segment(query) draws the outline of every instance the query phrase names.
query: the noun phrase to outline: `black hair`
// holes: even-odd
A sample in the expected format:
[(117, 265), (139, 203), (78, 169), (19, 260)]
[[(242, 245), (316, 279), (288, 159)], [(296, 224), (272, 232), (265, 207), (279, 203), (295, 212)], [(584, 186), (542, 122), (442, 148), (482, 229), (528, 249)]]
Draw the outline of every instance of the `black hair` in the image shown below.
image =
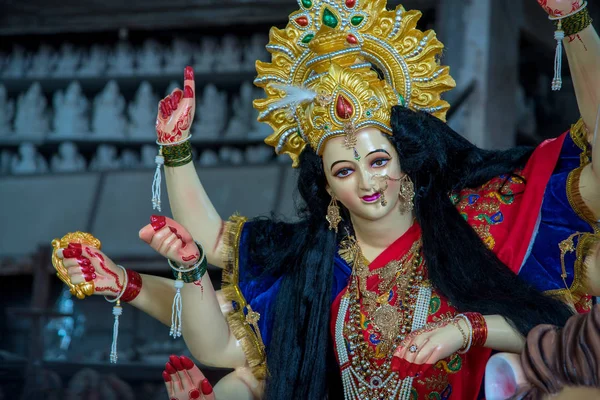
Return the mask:
[[(526, 163), (532, 150), (528, 148), (519, 148), (503, 151), (480, 150), (434, 116), (397, 106), (392, 109), (391, 123), (393, 130), (391, 140), (398, 152), (402, 169), (415, 183), (415, 215), (422, 228), (423, 252), (431, 282), (459, 310), (502, 315), (524, 335), (535, 325), (543, 323), (563, 325), (571, 313), (569, 308), (558, 300), (545, 296), (520, 279), (489, 250), (456, 209), (449, 197), (449, 193), (468, 187), (476, 187), (499, 175), (512, 174)], [(267, 354), (270, 375), (267, 380), (266, 399), (302, 398), (319, 399), (340, 397), (341, 381), (337, 370), (331, 380), (328, 356), (333, 346), (329, 328), (333, 275), (333, 262), (337, 246), (336, 234), (329, 230), (325, 217), (330, 198), (326, 190), (326, 179), (321, 158), (307, 147), (300, 157), (298, 187), (303, 203), (299, 211), (300, 220), (292, 224), (271, 219), (256, 219), (251, 231), (250, 254), (253, 264), (264, 266), (256, 279), (266, 276), (283, 276), (272, 317), (272, 334)], [(350, 219), (342, 206), (346, 223)]]

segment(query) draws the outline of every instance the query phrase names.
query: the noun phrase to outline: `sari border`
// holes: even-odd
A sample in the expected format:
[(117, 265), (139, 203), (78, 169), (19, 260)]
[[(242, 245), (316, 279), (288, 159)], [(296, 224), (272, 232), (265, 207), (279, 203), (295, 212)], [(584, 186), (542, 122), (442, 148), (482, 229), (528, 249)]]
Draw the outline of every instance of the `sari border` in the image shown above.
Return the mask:
[[(227, 321), (233, 334), (240, 343), (251, 371), (258, 380), (265, 380), (268, 374), (265, 349), (257, 324), (250, 317), (260, 315), (253, 311), (244, 297), (239, 285), (239, 247), (242, 230), (247, 218), (234, 213), (225, 224), (222, 257), (225, 267), (222, 274), (222, 293), (227, 300), (233, 304), (233, 310), (226, 315)], [(246, 308), (248, 314), (243, 313)]]

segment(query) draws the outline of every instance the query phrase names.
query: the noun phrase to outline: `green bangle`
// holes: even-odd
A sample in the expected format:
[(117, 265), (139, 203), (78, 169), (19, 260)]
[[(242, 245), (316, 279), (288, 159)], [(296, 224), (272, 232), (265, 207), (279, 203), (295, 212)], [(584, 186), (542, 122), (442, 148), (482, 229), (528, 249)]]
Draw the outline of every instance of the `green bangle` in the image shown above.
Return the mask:
[(180, 279), (187, 283), (192, 283), (200, 280), (205, 274), (207, 270), (208, 265), (203, 248), (199, 243), (195, 242), (197, 245), (201, 253), (199, 260), (193, 265), (188, 268), (174, 264), (169, 258), (168, 262), (172, 270), (175, 279)]
[(185, 142), (175, 145), (169, 146), (163, 145), (161, 150), (164, 158), (164, 165), (168, 167), (176, 167), (181, 166), (187, 164), (192, 161), (193, 157), (192, 152), (192, 147), (190, 141), (186, 140)]
[(562, 29), (566, 36), (574, 35), (580, 32), (589, 26), (593, 21), (589, 14), (587, 7), (586, 7), (572, 15), (567, 17), (560, 20), (561, 26), (562, 24)]

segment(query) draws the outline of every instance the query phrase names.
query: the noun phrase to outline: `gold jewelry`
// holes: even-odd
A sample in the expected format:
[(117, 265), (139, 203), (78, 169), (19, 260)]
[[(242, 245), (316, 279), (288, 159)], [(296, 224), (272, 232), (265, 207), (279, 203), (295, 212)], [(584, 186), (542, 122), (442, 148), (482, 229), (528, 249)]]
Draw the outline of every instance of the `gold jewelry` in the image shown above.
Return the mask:
[(69, 243), (77, 243), (95, 248), (99, 250), (101, 249), (101, 242), (91, 234), (85, 232), (77, 231), (76, 232), (67, 234), (60, 239), (54, 239), (51, 243), (53, 248), (51, 260), (53, 265), (57, 272), (57, 276), (69, 287), (71, 294), (76, 296), (79, 299), (83, 299), (87, 296), (91, 296), (94, 292), (95, 286), (94, 281), (84, 282), (74, 285), (71, 281), (66, 268), (64, 267), (63, 260), (58, 257), (57, 253), (59, 249), (64, 249), (68, 247)]
[(192, 161), (193, 160), (192, 147), (189, 139), (179, 144), (170, 146), (166, 145), (161, 145), (161, 153), (164, 158), (164, 165), (167, 167), (176, 167), (184, 165)]
[[(257, 62), (257, 77), (254, 84), (265, 89), (266, 98), (253, 101), (259, 113), (259, 121), (269, 124), (275, 131), (264, 142), (274, 147), (277, 154), (288, 154), (292, 158), (294, 168), (298, 166), (300, 154), (308, 143), (319, 154), (324, 143), (332, 137), (349, 135), (348, 143), (352, 143), (352, 128), (358, 130), (369, 125), (391, 135), (390, 117), (392, 106), (397, 105), (428, 112), (443, 120), (450, 104), (441, 99), (441, 94), (456, 86), (447, 67), (442, 67), (438, 62), (444, 48), (432, 31), (422, 32), (414, 27), (422, 14), (418, 11), (407, 11), (400, 5), (390, 12), (386, 8), (386, 0), (344, 2), (328, 0), (299, 1), (300, 9), (289, 16), (289, 22), (285, 29), (272, 28), (268, 48), (272, 55), (271, 62)], [(382, 80), (374, 70), (381, 71)]]
[(459, 330), (463, 338), (463, 343), (459, 351), (463, 351), (467, 348), (469, 340), (467, 335), (463, 329), (460, 325), (458, 319), (454, 317), (451, 321), (454, 326)]
[(338, 230), (338, 226), (342, 219), (340, 215), (340, 210), (335, 195), (332, 195), (330, 203), (327, 209), (326, 219), (329, 223), (329, 230), (335, 230), (337, 235)]
[(409, 176), (406, 173), (401, 179), (400, 192), (399, 190), (400, 204), (400, 212), (403, 214), (407, 213), (413, 210), (414, 206), (414, 195), (415, 197), (414, 185)]

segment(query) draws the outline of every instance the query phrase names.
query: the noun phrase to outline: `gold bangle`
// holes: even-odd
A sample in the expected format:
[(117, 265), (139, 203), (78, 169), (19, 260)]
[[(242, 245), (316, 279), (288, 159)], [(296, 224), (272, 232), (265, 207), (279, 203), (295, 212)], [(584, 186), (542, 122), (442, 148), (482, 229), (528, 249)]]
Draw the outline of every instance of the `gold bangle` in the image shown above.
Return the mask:
[(191, 144), (189, 140), (187, 140), (179, 144), (170, 146), (164, 144), (161, 148), (161, 151), (164, 158), (164, 165), (168, 167), (175, 167), (179, 166), (184, 165), (192, 161), (193, 157)]
[(452, 323), (460, 332), (463, 338), (463, 344), (459, 350), (459, 351), (463, 351), (467, 347), (468, 343), (468, 339), (467, 335), (464, 331), (462, 327), (460, 326), (459, 322), (455, 317), (452, 321)]

